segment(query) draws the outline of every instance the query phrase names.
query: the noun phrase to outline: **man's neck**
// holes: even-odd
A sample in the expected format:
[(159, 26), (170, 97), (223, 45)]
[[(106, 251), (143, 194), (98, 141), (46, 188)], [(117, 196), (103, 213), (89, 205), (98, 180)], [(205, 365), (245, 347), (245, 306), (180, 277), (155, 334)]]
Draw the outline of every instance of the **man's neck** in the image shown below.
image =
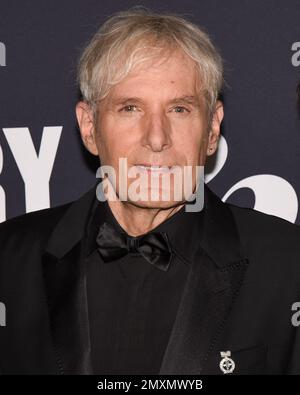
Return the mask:
[(108, 200), (108, 204), (115, 218), (119, 224), (126, 232), (128, 234), (135, 237), (146, 233), (157, 227), (159, 225), (172, 216), (183, 207), (184, 203), (183, 204), (170, 207), (166, 208), (158, 208), (140, 207), (129, 202), (124, 202), (119, 200), (113, 201)]

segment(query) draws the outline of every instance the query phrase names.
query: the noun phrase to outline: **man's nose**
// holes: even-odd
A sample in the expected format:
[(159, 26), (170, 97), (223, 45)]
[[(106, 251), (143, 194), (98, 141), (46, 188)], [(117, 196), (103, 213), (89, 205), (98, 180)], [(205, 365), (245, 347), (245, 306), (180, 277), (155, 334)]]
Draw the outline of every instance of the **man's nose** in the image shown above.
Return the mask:
[(171, 146), (171, 126), (165, 115), (160, 113), (153, 113), (148, 116), (146, 121), (144, 125), (142, 126), (144, 130), (142, 142), (143, 146), (145, 146), (153, 151), (158, 152), (168, 148)]

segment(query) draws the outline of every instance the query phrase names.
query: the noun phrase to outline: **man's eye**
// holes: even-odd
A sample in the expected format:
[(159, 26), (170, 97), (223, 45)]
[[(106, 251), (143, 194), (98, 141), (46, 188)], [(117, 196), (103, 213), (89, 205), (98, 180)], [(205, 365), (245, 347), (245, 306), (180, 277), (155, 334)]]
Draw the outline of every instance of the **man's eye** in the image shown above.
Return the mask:
[(132, 109), (137, 107), (134, 105), (127, 105), (125, 106), (120, 110), (122, 111), (129, 112), (133, 112)]
[(190, 111), (186, 108), (182, 106), (177, 106), (174, 108), (175, 110), (178, 109), (181, 111), (176, 111), (174, 112), (180, 113), (184, 113), (184, 109), (186, 113), (187, 112), (188, 112)]

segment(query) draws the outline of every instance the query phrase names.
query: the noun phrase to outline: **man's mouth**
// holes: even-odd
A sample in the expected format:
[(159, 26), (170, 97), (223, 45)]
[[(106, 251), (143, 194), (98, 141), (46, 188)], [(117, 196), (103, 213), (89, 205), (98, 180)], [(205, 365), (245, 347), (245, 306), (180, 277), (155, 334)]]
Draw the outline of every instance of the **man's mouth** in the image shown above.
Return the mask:
[(171, 169), (172, 166), (164, 165), (143, 164), (142, 164), (136, 164), (135, 167), (137, 167), (140, 172), (144, 172), (161, 173), (169, 173)]

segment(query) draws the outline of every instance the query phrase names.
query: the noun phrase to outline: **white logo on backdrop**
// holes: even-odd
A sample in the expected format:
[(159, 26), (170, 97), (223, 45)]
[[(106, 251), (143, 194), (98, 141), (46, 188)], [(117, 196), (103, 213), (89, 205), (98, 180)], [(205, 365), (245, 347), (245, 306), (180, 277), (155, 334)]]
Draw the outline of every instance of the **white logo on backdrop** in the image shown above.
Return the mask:
[[(50, 207), (50, 199), (49, 182), (55, 159), (62, 130), (61, 126), (54, 127), (44, 127), (42, 137), (39, 153), (37, 154), (28, 128), (4, 128), (3, 130), (10, 149), (15, 160), (25, 185), (25, 192), (26, 212), (36, 211), (37, 210)], [(298, 202), (297, 195), (291, 184), (281, 177), (270, 174), (258, 174), (241, 180), (229, 189), (222, 199), (225, 202), (233, 193), (242, 188), (249, 188), (253, 191), (255, 198), (255, 204), (253, 208), (256, 210), (280, 217), (291, 222), (295, 222), (298, 210)], [(228, 146), (224, 136), (220, 136), (219, 145), (217, 152), (214, 157), (210, 159), (205, 167), (205, 182), (208, 183), (221, 171), (228, 157)], [(4, 189), (0, 185), (0, 222), (6, 221), (6, 201)], [(0, 145), (0, 174), (3, 167), (3, 153)], [(213, 166), (211, 166), (212, 160), (213, 158)]]
[[(30, 132), (28, 128), (3, 128), (6, 139), (21, 175), (24, 182), (25, 190), (25, 194), (26, 212), (36, 211), (50, 206), (50, 201), (49, 182), (55, 159), (62, 130), (62, 126), (44, 127), (38, 155), (35, 149)], [(3, 188), (0, 189), (0, 199), (1, 203), (0, 212), (0, 222), (5, 220), (6, 213), (5, 194)], [(3, 167), (3, 157), (2, 150), (0, 150), (0, 171)]]
[[(290, 183), (281, 177), (270, 174), (260, 174), (245, 178), (244, 178), (229, 189), (222, 199), (224, 202), (236, 191), (242, 188), (248, 188), (253, 191), (255, 198), (255, 204), (253, 208), (258, 211), (277, 216), (294, 223), (297, 217), (298, 209), (298, 200), (296, 192)], [(224, 136), (220, 136), (219, 145), (216, 154), (215, 164), (213, 168), (206, 167), (205, 181), (206, 183), (212, 180), (220, 171), (226, 162), (228, 154), (228, 147)]]

